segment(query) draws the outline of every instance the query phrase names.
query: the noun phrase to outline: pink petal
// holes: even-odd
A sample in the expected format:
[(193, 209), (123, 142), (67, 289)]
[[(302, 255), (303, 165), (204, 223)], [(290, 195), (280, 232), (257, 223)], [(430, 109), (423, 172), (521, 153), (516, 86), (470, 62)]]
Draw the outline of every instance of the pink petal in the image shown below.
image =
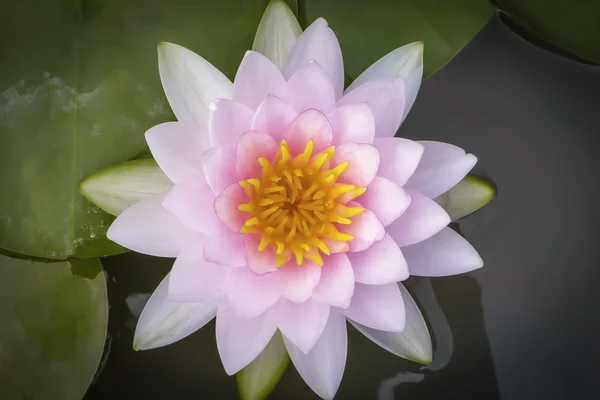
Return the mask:
[(477, 158), (471, 154), (466, 154), (464, 150), (459, 147), (446, 143), (430, 141), (419, 141), (424, 147), (424, 153), (416, 170), (406, 184), (407, 187), (417, 190), (426, 196), (433, 199), (448, 191), (464, 178), (477, 162)]
[(267, 345), (273, 336), (277, 329), (266, 313), (252, 319), (243, 319), (237, 316), (227, 301), (222, 301), (218, 308), (216, 320), (216, 338), (218, 351), (225, 370), (228, 375), (233, 375), (253, 361), (262, 351)]
[(330, 81), (326, 73), (320, 65), (311, 59), (295, 72), (289, 79), (283, 91), (282, 99), (292, 105), (297, 112), (302, 112), (311, 109), (316, 109), (324, 113), (328, 113), (334, 109), (336, 101), (336, 97)]
[[(353, 252), (363, 251), (369, 248), (376, 242), (382, 239), (385, 235), (385, 229), (381, 222), (377, 218), (374, 213), (367, 209), (364, 212), (351, 218), (352, 223), (348, 225), (342, 225), (338, 226), (339, 231), (354, 236), (354, 239), (350, 241), (350, 251)], [(349, 206), (359, 206), (361, 205), (350, 201)]]
[(301, 303), (306, 301), (311, 297), (313, 290), (319, 282), (321, 274), (321, 267), (312, 262), (305, 260), (301, 266), (298, 266), (295, 261), (289, 261), (281, 267), (277, 273), (280, 279), (282, 294), (284, 297), (295, 303)]
[(323, 241), (330, 251), (331, 254), (342, 253), (348, 252), (350, 249), (348, 242), (335, 240), (334, 239), (324, 238)]
[(404, 330), (405, 324), (405, 309), (401, 293), (396, 282), (384, 285), (366, 285), (356, 283), (354, 294), (349, 308), (343, 311), (346, 317), (362, 325), (379, 330), (393, 332), (400, 332)]
[(176, 257), (184, 247), (200, 235), (183, 224), (161, 206), (165, 195), (157, 195), (141, 201), (133, 205), (120, 214), (110, 227), (107, 233), (109, 239), (129, 249), (141, 253), (161, 257)]
[(290, 104), (273, 95), (267, 95), (263, 101), (259, 106), (254, 117), (252, 124), (252, 130), (268, 133), (270, 135), (274, 138), (276, 142), (279, 142), (283, 136), (287, 127), (296, 117), (298, 113)]
[(282, 69), (284, 77), (288, 79), (309, 60), (315, 60), (325, 71), (330, 81), (333, 86), (336, 98), (340, 98), (342, 94), (344, 85), (344, 74), (342, 54), (338, 41), (334, 33), (323, 19), (319, 18), (304, 31), (298, 38), (286, 60)]
[(367, 188), (366, 192), (357, 200), (365, 207), (373, 212), (385, 227), (390, 224), (404, 213), (409, 206), (411, 201), (411, 197), (406, 191), (396, 184), (389, 180), (378, 176), (376, 176)]
[(297, 116), (289, 126), (284, 135), (288, 142), (292, 155), (296, 155), (302, 152), (310, 139), (314, 140), (314, 153), (321, 151), (331, 145), (332, 139), (332, 129), (331, 125), (324, 114), (316, 110), (307, 110)]
[(233, 99), (243, 103), (254, 111), (258, 106), (267, 94), (271, 94), (280, 95), (285, 84), (285, 80), (279, 70), (270, 60), (260, 53), (253, 51), (247, 51), (240, 65), (236, 74), (233, 86)]
[(229, 273), (226, 283), (226, 290), (230, 305), (237, 316), (241, 318), (248, 319), (253, 318), (261, 314), (275, 304), (280, 297), (280, 289), (277, 274), (269, 274), (257, 275), (245, 267), (240, 268), (236, 268)]
[(212, 101), (209, 107), (209, 120), (208, 122), (210, 139), (213, 146), (228, 145), (235, 143), (242, 134), (249, 131), (254, 114), (246, 105), (238, 102), (226, 99), (217, 99)]
[(346, 308), (349, 306), (354, 290), (354, 284), (355, 280), (352, 266), (346, 254), (336, 254), (325, 258), (320, 277), (319, 283), (315, 288), (313, 292), (313, 298), (318, 301), (328, 304), (335, 307)]
[(190, 174), (198, 174), (201, 170), (200, 155), (211, 147), (206, 127), (189, 123), (173, 122), (168, 122), (152, 127), (146, 132), (145, 137), (153, 156), (165, 174), (175, 183), (179, 180)]
[(215, 212), (214, 204), (215, 196), (202, 175), (190, 176), (178, 182), (167, 194), (163, 202), (163, 206), (173, 215), (183, 223), (198, 232), (209, 234), (213, 231), (220, 228), (222, 225)]
[(333, 128), (333, 145), (339, 145), (350, 142), (363, 143), (372, 143), (375, 135), (375, 120), (371, 108), (367, 102), (347, 104), (337, 108), (327, 116)]
[(236, 183), (227, 187), (216, 199), (214, 203), (214, 207), (216, 214), (222, 223), (234, 232), (239, 233), (240, 229), (248, 218), (248, 214), (238, 210), (238, 206), (243, 203), (247, 203), (248, 197), (242, 188)]
[(235, 148), (228, 146), (218, 146), (209, 150), (202, 155), (202, 169), (206, 180), (215, 195), (220, 193), (228, 186), (237, 182), (237, 173), (235, 169), (236, 161), (236, 155)]
[(365, 251), (347, 254), (354, 270), (354, 277), (356, 282), (371, 285), (381, 285), (398, 282), (407, 279), (409, 275), (408, 265), (399, 247), (387, 233), (383, 239), (379, 241)]
[(361, 186), (365, 186), (369, 185), (375, 176), (379, 167), (379, 154), (377, 149), (373, 146), (369, 144), (359, 143), (348, 143), (342, 145), (336, 149), (331, 164), (336, 165), (345, 161), (349, 162), (347, 169), (340, 175), (339, 181), (345, 183)]
[(375, 120), (375, 137), (390, 137), (395, 135), (399, 127), (402, 120), (405, 102), (404, 93), (404, 82), (402, 77), (397, 76), (393, 77), (382, 77), (365, 83), (345, 94), (338, 102), (338, 106), (352, 103), (363, 102), (367, 102), (371, 107)]
[(224, 294), (224, 287), (226, 276), (230, 269), (225, 266), (206, 261), (203, 255), (203, 242), (200, 239), (184, 248), (175, 261), (170, 274), (168, 293), (169, 300), (175, 302), (199, 302), (215, 298)]
[(394, 182), (400, 186), (404, 186), (416, 169), (423, 154), (424, 150), (424, 146), (416, 141), (401, 138), (376, 138), (373, 143), (379, 151), (380, 155), (380, 167), (378, 173), (379, 176), (386, 178)]
[(168, 288), (170, 275), (167, 275), (152, 294), (140, 315), (135, 330), (133, 346), (134, 350), (146, 350), (165, 346), (181, 340), (204, 326), (216, 316), (218, 298), (197, 303), (178, 303), (168, 300)]
[(251, 234), (246, 236), (246, 258), (249, 269), (254, 273), (258, 275), (273, 272), (278, 270), (275, 254), (271, 248), (267, 248), (260, 252), (257, 250), (260, 242), (260, 236)]
[(422, 242), (406, 247), (402, 249), (408, 263), (411, 275), (422, 276), (446, 276), (459, 274), (469, 272), (483, 266), (483, 261), (477, 252), (469, 242), (449, 227), (446, 227), (437, 234)]
[(245, 242), (246, 236), (242, 234), (233, 232), (223, 225), (219, 230), (216, 230), (203, 237), (204, 245), (204, 257), (207, 261), (234, 267), (246, 266), (246, 253)]
[(324, 399), (333, 399), (341, 382), (345, 367), (347, 352), (347, 331), (345, 318), (341, 313), (331, 310), (327, 323), (319, 339), (308, 353), (304, 353), (296, 346), (284, 338), (287, 351), (296, 369), (310, 388), (319, 396)]
[(446, 211), (434, 201), (414, 190), (406, 189), (412, 198), (411, 203), (405, 212), (389, 226), (386, 229), (388, 233), (396, 242), (401, 247), (411, 245), (427, 239), (440, 231), (450, 223), (450, 218)]
[(240, 138), (237, 144), (236, 155), (236, 169), (239, 180), (251, 178), (261, 178), (262, 168), (258, 161), (258, 157), (263, 157), (270, 161), (273, 158), (277, 149), (278, 145), (271, 136), (265, 133), (252, 131), (243, 134)]
[(330, 306), (313, 300), (309, 300), (301, 304), (296, 304), (285, 299), (280, 299), (270, 312), (271, 317), (286, 339), (299, 348), (302, 352), (307, 353), (315, 344), (323, 331), (329, 315)]

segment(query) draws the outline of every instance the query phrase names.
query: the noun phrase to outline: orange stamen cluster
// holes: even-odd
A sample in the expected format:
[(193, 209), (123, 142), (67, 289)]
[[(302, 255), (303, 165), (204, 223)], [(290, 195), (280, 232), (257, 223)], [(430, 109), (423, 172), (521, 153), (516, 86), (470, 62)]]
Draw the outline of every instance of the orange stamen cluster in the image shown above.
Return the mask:
[(305, 258), (319, 265), (324, 264), (320, 253), (329, 255), (330, 251), (325, 242), (329, 239), (347, 242), (354, 240), (353, 236), (341, 232), (336, 228), (337, 224), (347, 225), (352, 223), (351, 218), (363, 212), (365, 208), (345, 206), (348, 201), (363, 194), (367, 188), (353, 185), (337, 183), (338, 176), (349, 166), (347, 161), (333, 166), (329, 165), (335, 151), (334, 145), (313, 155), (314, 142), (309, 140), (303, 152), (292, 158), (286, 139), (282, 139), (273, 160), (270, 161), (262, 157), (257, 159), (262, 168), (262, 176), (238, 182), (249, 198), (249, 203), (239, 205), (238, 210), (251, 214), (241, 229), (241, 233), (260, 235), (259, 252), (271, 247), (276, 257), (276, 263), (279, 268), (293, 256), (299, 266)]

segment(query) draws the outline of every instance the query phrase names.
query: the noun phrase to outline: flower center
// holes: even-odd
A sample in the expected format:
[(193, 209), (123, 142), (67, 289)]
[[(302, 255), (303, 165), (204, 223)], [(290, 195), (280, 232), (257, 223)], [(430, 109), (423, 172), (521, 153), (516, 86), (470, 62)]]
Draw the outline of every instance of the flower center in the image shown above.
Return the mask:
[(292, 158), (286, 139), (282, 139), (272, 162), (260, 156), (258, 161), (262, 168), (262, 176), (238, 182), (247, 195), (250, 202), (238, 206), (239, 210), (250, 214), (240, 233), (260, 235), (259, 251), (263, 251), (270, 246), (275, 253), (277, 266), (280, 267), (293, 255), (300, 266), (305, 257), (319, 265), (324, 265), (320, 252), (329, 255), (330, 251), (326, 243), (329, 240), (348, 242), (355, 238), (351, 235), (342, 233), (337, 229), (338, 224), (347, 225), (352, 223), (351, 218), (363, 212), (365, 208), (345, 206), (347, 202), (365, 192), (366, 188), (337, 182), (338, 177), (349, 166), (347, 161), (331, 166), (331, 160), (335, 151), (334, 145), (313, 155), (314, 142), (309, 140), (303, 152)]

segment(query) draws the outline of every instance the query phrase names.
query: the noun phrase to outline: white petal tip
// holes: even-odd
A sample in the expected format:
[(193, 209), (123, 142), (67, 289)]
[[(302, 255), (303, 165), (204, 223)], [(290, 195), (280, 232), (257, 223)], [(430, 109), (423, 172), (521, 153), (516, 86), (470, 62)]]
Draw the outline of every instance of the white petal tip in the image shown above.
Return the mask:
[(169, 42), (160, 42), (157, 46), (157, 51), (160, 57), (164, 59), (166, 58), (168, 52), (172, 49), (179, 46)]
[(319, 17), (310, 25), (321, 25), (327, 27), (328, 27), (328, 23), (324, 18), (320, 17)]
[(215, 100), (211, 100), (209, 104), (209, 110), (214, 112), (215, 111), (218, 109), (218, 105), (219, 99), (213, 99)]

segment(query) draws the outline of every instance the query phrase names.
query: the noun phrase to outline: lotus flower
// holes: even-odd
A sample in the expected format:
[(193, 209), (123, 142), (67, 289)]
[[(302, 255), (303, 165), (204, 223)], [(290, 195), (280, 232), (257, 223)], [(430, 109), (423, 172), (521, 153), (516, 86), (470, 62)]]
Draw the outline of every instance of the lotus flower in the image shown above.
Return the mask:
[[(196, 331), (216, 316), (216, 343), (226, 373), (235, 374), (254, 360), (279, 330), (291, 360), (308, 385), (322, 398), (332, 398), (340, 385), (347, 354), (347, 320), (385, 349), (406, 326), (405, 306), (399, 282), (411, 275), (440, 276), (462, 273), (482, 266), (482, 260), (469, 243), (448, 227), (450, 216), (433, 200), (456, 185), (475, 165), (477, 158), (450, 144), (429, 141), (421, 142), (393, 137), (415, 100), (422, 77), (422, 43), (414, 43), (399, 48), (375, 62), (345, 90), (342, 54), (336, 36), (325, 20), (317, 19), (301, 35), (298, 24), (282, 2), (272, 2), (263, 19), (254, 44), (260, 51), (247, 51), (232, 82), (205, 59), (181, 46), (162, 42), (158, 48), (160, 77), (168, 100), (178, 121), (154, 126), (145, 135), (156, 162), (175, 185), (168, 192), (143, 200), (124, 211), (111, 226), (107, 237), (131, 250), (155, 256), (176, 257), (172, 270), (156, 290), (142, 313), (136, 332), (135, 347), (145, 349), (167, 345)], [(272, 25), (284, 26), (278, 34)]]

